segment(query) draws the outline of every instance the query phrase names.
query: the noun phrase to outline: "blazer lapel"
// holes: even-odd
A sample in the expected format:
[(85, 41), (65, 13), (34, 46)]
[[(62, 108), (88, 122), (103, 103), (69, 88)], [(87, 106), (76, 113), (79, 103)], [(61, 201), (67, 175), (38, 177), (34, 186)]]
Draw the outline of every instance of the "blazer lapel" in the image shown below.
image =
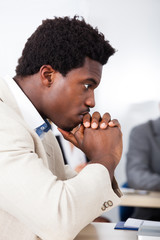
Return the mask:
[(12, 108), (16, 113), (22, 117), (21, 113), (19, 109), (15, 99), (8, 86), (5, 82), (4, 80), (0, 79), (0, 97), (1, 101), (5, 102), (8, 106)]
[(56, 138), (51, 130), (49, 130), (45, 135), (42, 141), (43, 144), (47, 155), (49, 168), (52, 172), (53, 174), (57, 176), (58, 179), (65, 180), (64, 159), (63, 161), (63, 158), (62, 153)]

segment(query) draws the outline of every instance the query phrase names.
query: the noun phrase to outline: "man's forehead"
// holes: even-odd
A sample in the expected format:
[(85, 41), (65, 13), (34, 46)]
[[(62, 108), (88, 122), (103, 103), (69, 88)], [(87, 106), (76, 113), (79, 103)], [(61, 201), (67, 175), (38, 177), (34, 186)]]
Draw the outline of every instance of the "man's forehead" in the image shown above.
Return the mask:
[(100, 81), (102, 73), (102, 64), (96, 61), (89, 58), (86, 58), (85, 61), (84, 66), (83, 64), (84, 70), (85, 71), (90, 75), (92, 75), (90, 76), (96, 80), (96, 81)]
[(86, 58), (84, 63), (82, 67), (71, 70), (68, 75), (73, 75), (71, 74), (75, 75), (74, 74), (80, 77), (80, 78), (89, 79), (93, 79), (97, 82), (95, 83), (99, 83), (101, 78), (102, 72), (102, 66), (103, 68), (102, 64), (96, 61), (89, 58)]

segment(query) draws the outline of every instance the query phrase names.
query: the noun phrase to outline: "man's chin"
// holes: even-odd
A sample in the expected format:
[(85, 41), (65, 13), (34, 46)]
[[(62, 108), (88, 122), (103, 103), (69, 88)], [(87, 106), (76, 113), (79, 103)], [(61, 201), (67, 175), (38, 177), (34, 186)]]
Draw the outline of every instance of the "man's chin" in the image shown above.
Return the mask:
[(74, 129), (72, 128), (66, 127), (62, 127), (64, 128), (60, 128), (65, 131), (70, 132)]
[(73, 131), (76, 127), (78, 127), (80, 123), (77, 124), (73, 125), (75, 126), (67, 126), (59, 127), (65, 131), (69, 132)]

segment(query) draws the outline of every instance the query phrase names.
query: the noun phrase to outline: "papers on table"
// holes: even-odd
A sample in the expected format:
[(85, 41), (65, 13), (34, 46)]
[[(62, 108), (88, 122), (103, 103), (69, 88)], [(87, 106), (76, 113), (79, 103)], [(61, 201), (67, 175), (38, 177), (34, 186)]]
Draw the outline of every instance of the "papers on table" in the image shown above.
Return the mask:
[(160, 230), (159, 226), (151, 226), (149, 225), (145, 226), (142, 224), (139, 228), (137, 235), (138, 236), (138, 240), (160, 240)]
[(160, 222), (158, 221), (153, 221), (143, 220), (131, 218), (128, 218), (124, 224), (124, 227), (128, 227), (139, 228), (143, 223), (143, 226), (148, 226), (159, 227), (160, 229)]
[(124, 195), (127, 194), (127, 195), (130, 194), (146, 195), (149, 194), (149, 191), (145, 190), (138, 190), (130, 188), (121, 188), (121, 190)]
[(138, 229), (143, 222), (145, 220), (141, 220), (132, 218), (128, 218), (124, 224), (124, 227), (130, 227), (137, 228)]
[(133, 230), (138, 231), (138, 228), (130, 227), (126, 227), (124, 226), (125, 222), (121, 221), (117, 223), (114, 229), (125, 230)]
[(127, 222), (120, 222), (116, 224), (115, 229), (130, 230), (137, 230), (138, 232), (137, 231), (138, 240), (160, 240), (160, 222), (158, 221), (152, 221), (136, 219), (132, 218), (129, 218), (125, 221)]

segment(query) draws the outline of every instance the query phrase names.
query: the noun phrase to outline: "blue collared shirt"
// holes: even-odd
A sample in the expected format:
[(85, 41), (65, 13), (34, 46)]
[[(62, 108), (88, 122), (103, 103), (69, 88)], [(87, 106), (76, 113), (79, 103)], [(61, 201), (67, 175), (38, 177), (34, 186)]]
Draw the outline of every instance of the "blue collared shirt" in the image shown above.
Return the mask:
[(44, 134), (50, 130), (51, 129), (51, 125), (47, 119), (45, 119), (45, 123), (35, 129), (36, 133), (40, 136), (39, 137), (43, 138)]

